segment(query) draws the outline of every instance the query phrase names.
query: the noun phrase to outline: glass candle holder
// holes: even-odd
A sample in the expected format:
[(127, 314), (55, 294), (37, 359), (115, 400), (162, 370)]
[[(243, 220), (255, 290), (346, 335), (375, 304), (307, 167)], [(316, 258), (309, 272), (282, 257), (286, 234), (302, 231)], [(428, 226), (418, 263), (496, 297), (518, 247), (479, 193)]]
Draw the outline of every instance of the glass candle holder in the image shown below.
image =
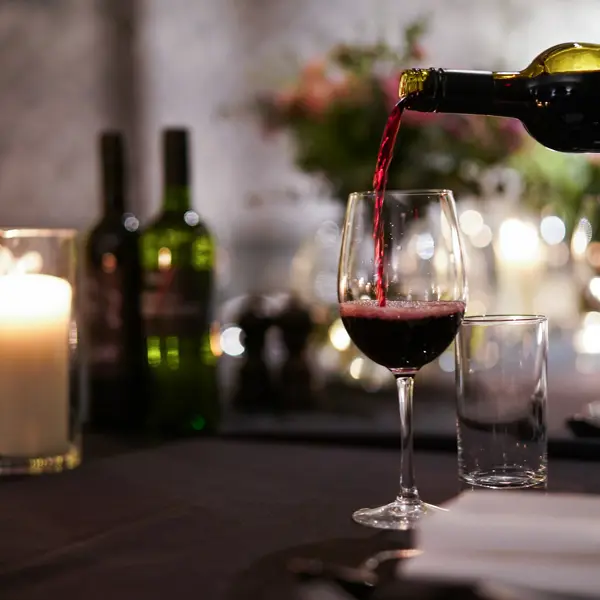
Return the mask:
[(74, 308), (76, 261), (76, 232), (72, 230), (44, 229), (2, 229), (0, 233), (0, 390), (0, 475), (34, 474), (57, 472), (76, 467), (81, 461), (81, 443), (78, 339)]

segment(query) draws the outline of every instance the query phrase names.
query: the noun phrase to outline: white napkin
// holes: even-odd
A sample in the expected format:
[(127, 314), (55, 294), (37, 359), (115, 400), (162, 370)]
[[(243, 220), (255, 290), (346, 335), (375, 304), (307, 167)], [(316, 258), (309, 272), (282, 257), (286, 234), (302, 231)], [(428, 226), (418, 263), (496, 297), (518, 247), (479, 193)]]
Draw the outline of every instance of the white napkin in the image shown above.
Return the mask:
[(424, 519), (416, 532), (417, 546), (424, 554), (400, 564), (402, 574), (409, 577), (451, 581), (497, 583), (571, 597), (600, 597), (600, 497), (569, 494), (548, 494), (538, 491), (477, 491), (463, 493), (445, 506), (449, 512), (438, 512)]

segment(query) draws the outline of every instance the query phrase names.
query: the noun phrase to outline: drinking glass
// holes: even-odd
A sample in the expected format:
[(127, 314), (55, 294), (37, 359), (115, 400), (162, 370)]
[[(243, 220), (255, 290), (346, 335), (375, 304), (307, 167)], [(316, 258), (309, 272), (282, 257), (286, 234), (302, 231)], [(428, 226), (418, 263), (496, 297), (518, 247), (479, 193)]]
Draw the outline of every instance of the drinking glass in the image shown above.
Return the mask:
[(545, 487), (547, 479), (547, 429), (546, 425), (548, 337), (546, 317), (534, 315), (467, 316), (460, 327), (456, 343), (457, 421), (459, 479), (468, 486), (501, 489), (508, 488)]
[(464, 314), (466, 297), (466, 283), (460, 237), (453, 194), (447, 190), (417, 190), (413, 191), (388, 191), (382, 198), (373, 192), (354, 193), (350, 195), (345, 219), (338, 277), (338, 296), (342, 321), (354, 344), (371, 360), (386, 367), (396, 378), (399, 403), (401, 444), (399, 493), (392, 503), (376, 508), (365, 508), (355, 512), (352, 517), (357, 523), (381, 529), (409, 529), (432, 507), (422, 502), (416, 489), (413, 465), (413, 450), (412, 407), (414, 377), (421, 368), (441, 355), (454, 339)]
[(81, 379), (75, 305), (76, 291), (76, 231), (61, 229), (0, 229), (0, 379), (3, 385), (0, 400), (0, 475), (16, 475), (60, 472), (78, 466), (81, 459), (80, 385)]

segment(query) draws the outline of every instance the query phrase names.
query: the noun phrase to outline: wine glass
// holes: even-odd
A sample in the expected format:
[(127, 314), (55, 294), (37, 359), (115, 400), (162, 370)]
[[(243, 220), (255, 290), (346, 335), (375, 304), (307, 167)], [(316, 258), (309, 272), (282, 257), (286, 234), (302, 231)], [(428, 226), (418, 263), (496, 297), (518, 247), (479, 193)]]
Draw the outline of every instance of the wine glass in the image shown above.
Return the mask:
[(401, 439), (400, 474), (400, 491), (392, 503), (376, 508), (365, 508), (355, 512), (352, 517), (357, 523), (381, 529), (410, 529), (432, 506), (421, 502), (415, 483), (413, 464), (412, 402), (414, 378), (420, 368), (439, 357), (453, 341), (464, 316), (467, 289), (463, 257), (453, 194), (447, 190), (418, 190), (414, 191), (388, 191), (382, 196), (374, 192), (352, 193), (349, 198), (344, 227), (338, 277), (338, 296), (342, 321), (352, 341), (368, 358), (389, 369), (396, 379), (399, 399)]

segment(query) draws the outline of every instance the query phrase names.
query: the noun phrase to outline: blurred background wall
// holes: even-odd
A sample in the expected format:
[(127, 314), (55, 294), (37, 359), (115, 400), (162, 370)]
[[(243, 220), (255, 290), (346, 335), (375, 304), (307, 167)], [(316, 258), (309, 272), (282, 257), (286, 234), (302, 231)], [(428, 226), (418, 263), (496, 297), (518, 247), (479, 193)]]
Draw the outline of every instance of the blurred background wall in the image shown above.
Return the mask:
[(135, 207), (144, 219), (156, 210), (159, 199), (158, 129), (165, 124), (185, 124), (194, 130), (195, 206), (223, 239), (234, 228), (235, 214), (252, 193), (303, 183), (304, 177), (292, 168), (291, 154), (284, 142), (265, 140), (251, 119), (223, 119), (220, 111), (293, 72), (294, 64), (324, 52), (334, 41), (370, 40), (382, 34), (392, 43), (400, 39), (404, 25), (421, 14), (432, 17), (426, 37), (429, 64), (467, 68), (521, 68), (541, 49), (566, 40), (596, 40), (600, 3), (594, 0), (423, 0), (416, 2), (365, 0), (168, 0), (2, 0), (0, 6), (0, 219), (7, 225), (38, 224), (87, 228), (98, 214), (95, 136), (99, 129), (115, 126), (126, 130), (130, 138)]
[(132, 66), (131, 44), (134, 30), (132, 4), (115, 0), (26, 0), (21, 2), (5, 1), (0, 3), (0, 201), (0, 218), (5, 225), (18, 225), (87, 227), (98, 213), (97, 168), (95, 136), (100, 129), (110, 127), (124, 128), (132, 135), (136, 118), (133, 104), (135, 75)]

